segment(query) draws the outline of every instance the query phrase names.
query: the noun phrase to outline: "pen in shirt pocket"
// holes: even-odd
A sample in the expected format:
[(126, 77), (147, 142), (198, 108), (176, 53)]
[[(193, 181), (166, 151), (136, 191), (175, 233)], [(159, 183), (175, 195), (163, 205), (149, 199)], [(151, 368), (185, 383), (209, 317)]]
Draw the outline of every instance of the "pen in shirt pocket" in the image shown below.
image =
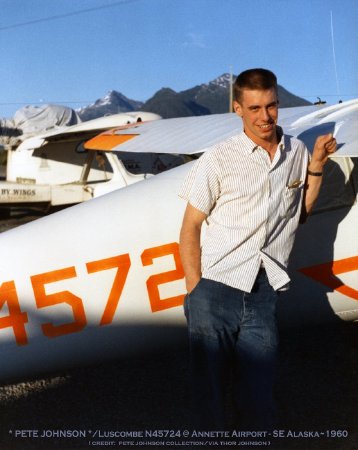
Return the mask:
[(288, 187), (290, 189), (296, 188), (300, 186), (302, 182), (302, 180), (296, 180), (294, 181), (286, 187)]

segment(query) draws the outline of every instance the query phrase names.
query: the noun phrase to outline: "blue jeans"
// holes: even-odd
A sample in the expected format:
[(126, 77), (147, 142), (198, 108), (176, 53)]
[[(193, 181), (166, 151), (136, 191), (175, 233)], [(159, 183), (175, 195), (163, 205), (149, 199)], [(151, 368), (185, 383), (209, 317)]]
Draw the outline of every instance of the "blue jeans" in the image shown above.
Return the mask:
[(199, 428), (212, 430), (219, 429), (227, 429), (234, 425), (228, 416), (227, 400), (228, 386), (232, 395), (231, 408), (238, 416), (240, 429), (270, 429), (274, 424), (274, 403), (272, 393), (278, 346), (278, 335), (276, 321), (276, 308), (277, 294), (269, 284), (265, 271), (261, 268), (251, 293), (247, 293), (218, 282), (202, 278), (192, 292), (185, 297), (184, 307), (189, 333), (191, 385), (194, 417), (194, 425)]

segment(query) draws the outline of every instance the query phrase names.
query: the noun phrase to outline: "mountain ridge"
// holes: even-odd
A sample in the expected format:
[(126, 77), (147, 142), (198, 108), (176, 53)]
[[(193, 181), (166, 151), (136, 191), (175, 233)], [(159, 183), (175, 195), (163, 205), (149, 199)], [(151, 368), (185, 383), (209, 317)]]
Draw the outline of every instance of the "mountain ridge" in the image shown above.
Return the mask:
[[(229, 106), (230, 74), (225, 73), (220, 76), (206, 83), (201, 84), (185, 90), (178, 92), (169, 87), (164, 87), (158, 90), (151, 98), (144, 102), (130, 99), (121, 93), (115, 90), (110, 91), (103, 97), (97, 100), (92, 104), (76, 110), (82, 121), (89, 120), (107, 115), (141, 110), (158, 114), (165, 118), (193, 116), (224, 113), (229, 111)], [(278, 92), (281, 108), (289, 107), (310, 105), (310, 102), (293, 94), (279, 85)]]

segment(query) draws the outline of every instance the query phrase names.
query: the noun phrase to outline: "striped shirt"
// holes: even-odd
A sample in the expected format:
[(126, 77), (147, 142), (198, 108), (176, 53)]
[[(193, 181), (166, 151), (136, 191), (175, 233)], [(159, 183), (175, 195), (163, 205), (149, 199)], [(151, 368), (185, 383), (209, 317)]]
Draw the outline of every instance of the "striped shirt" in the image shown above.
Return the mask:
[(208, 216), (206, 220), (207, 226), (202, 234), (201, 253), (202, 276), (250, 293), (260, 268), (264, 266), (271, 286), (276, 290), (283, 288), (290, 281), (287, 271), (287, 265), (300, 215), (309, 154), (304, 144), (295, 138), (283, 135), (272, 162), (266, 151), (251, 140), (246, 134), (243, 132), (211, 148), (202, 155), (194, 164), (181, 188), (179, 195)]

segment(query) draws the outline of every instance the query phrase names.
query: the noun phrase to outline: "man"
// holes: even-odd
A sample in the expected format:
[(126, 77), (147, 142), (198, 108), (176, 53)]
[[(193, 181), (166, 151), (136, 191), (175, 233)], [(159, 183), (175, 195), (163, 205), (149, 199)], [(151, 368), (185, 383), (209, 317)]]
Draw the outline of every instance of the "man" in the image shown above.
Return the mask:
[[(335, 151), (336, 143), (331, 134), (317, 138), (311, 159), (304, 143), (292, 137), (284, 135), (277, 124), (278, 114), (277, 79), (273, 72), (263, 69), (252, 69), (241, 73), (234, 84), (234, 109), (243, 121), (243, 132), (213, 147), (198, 160), (186, 179), (179, 195), (188, 201), (180, 235), (180, 252), (185, 274), (187, 293), (184, 306), (189, 330), (192, 392), (196, 417), (196, 425), (208, 429), (228, 428), (230, 424), (225, 405), (228, 384), (232, 382), (233, 402), (239, 415), (241, 427), (269, 429), (273, 425), (274, 411), (272, 392), (278, 341), (275, 313), (278, 291), (287, 288), (289, 281), (286, 269), (296, 229), (301, 215), (309, 214), (319, 193), (323, 169), (329, 154)], [(207, 226), (203, 237), (201, 228), (205, 220)]]

